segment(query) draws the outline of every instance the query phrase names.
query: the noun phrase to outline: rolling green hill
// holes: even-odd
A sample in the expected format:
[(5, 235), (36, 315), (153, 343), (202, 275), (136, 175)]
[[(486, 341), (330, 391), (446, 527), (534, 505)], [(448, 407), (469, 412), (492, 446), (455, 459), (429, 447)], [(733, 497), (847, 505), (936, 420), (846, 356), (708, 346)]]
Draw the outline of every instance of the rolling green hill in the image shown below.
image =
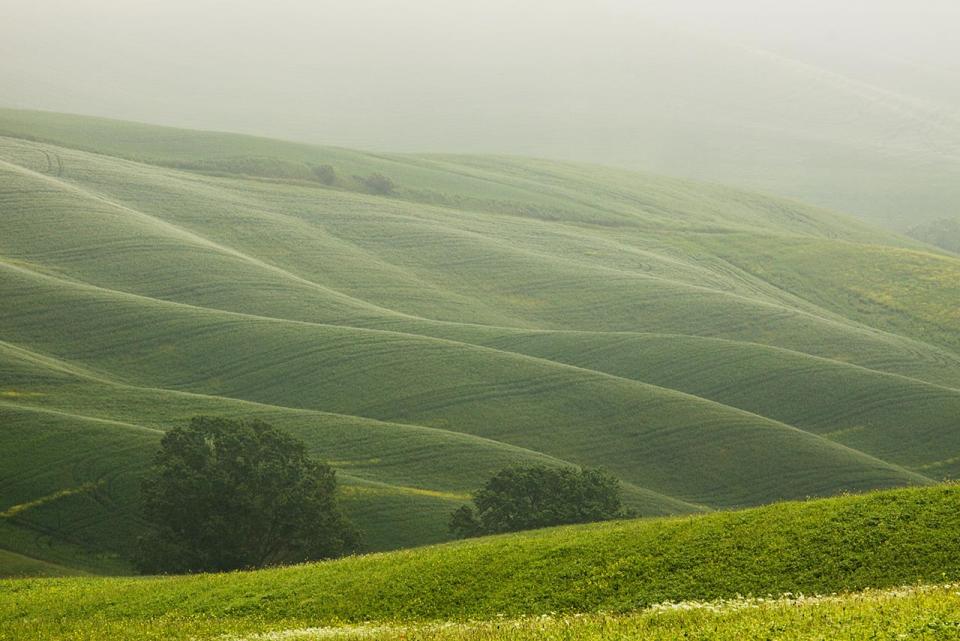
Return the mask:
[[(0, 639), (89, 638), (136, 639), (279, 638), (424, 638), (510, 638), (510, 627), (553, 626), (584, 626), (584, 634), (599, 622), (589, 617), (555, 621), (533, 618), (549, 614), (640, 612), (628, 619), (606, 619), (605, 625), (639, 625), (647, 616), (651, 625), (672, 630), (683, 624), (657, 604), (834, 593), (956, 580), (960, 571), (960, 489), (952, 485), (766, 506), (746, 511), (557, 528), (265, 571), (161, 578), (100, 578), (0, 581)], [(914, 589), (900, 594), (879, 592), (872, 606), (854, 598), (819, 601), (827, 617), (879, 631), (888, 626), (927, 625), (936, 613), (945, 632), (956, 629), (956, 585), (940, 590)], [(818, 606), (818, 599), (766, 603), (750, 626), (767, 627), (796, 621), (779, 610)], [(699, 616), (755, 608), (761, 603), (734, 600), (730, 607), (676, 607), (673, 614), (691, 616), (687, 627), (695, 629)], [(508, 628), (466, 628), (459, 637), (453, 623), (487, 620)], [(405, 622), (446, 622), (438, 629), (396, 626)], [(316, 627), (367, 622), (367, 629), (326, 629)], [(293, 629), (289, 636), (259, 637), (253, 635)], [(515, 624), (502, 617), (529, 617)], [(537, 639), (536, 628), (523, 633)]]
[[(497, 468), (520, 462), (604, 466), (624, 482), (626, 501), (645, 515), (684, 514), (850, 491), (929, 483), (960, 474), (960, 319), (955, 312), (960, 259), (825, 210), (721, 187), (596, 167), (518, 158), (378, 154), (94, 119), (0, 111), (0, 185), (0, 548), (8, 554), (92, 572), (120, 572), (140, 526), (135, 507), (137, 480), (163, 430), (201, 413), (262, 418), (292, 431), (339, 471), (345, 505), (375, 551), (443, 541), (448, 514)], [(373, 195), (367, 178), (387, 176), (396, 187)], [(311, 179), (323, 165), (334, 169), (333, 181)], [(17, 574), (22, 566), (0, 560), (0, 573)]]

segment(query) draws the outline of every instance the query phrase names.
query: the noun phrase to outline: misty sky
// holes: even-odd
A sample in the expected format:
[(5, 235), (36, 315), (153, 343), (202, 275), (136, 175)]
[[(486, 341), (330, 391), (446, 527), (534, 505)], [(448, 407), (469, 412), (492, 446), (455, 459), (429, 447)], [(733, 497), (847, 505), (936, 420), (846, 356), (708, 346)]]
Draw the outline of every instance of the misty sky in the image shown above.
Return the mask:
[[(338, 2), (299, 0), (139, 0), (135, 2), (95, 0), (0, 0), (0, 102), (6, 105), (72, 111), (202, 127), (241, 129), (343, 144), (414, 147), (445, 147), (442, 132), (455, 127), (485, 129), (488, 118), (497, 127), (554, 109), (560, 121), (610, 110), (619, 98), (635, 98), (631, 66), (644, 75), (656, 74), (647, 60), (665, 63), (664, 50), (681, 58), (661, 73), (692, 74), (698, 61), (683, 59), (697, 46), (706, 57), (713, 53), (690, 34), (700, 34), (723, 42), (767, 49), (895, 90), (950, 103), (960, 102), (960, 84), (942, 81), (960, 72), (960, 4), (951, 0), (803, 2), (701, 0), (696, 2), (562, 1), (351, 0)], [(450, 140), (451, 146), (474, 145), (468, 140)]]
[[(796, 162), (827, 149), (833, 163), (894, 156), (938, 164), (940, 157), (960, 158), (960, 37), (960, 3), (955, 0), (662, 0), (408, 1), (209, 0), (0, 0), (0, 106), (38, 108), (200, 128), (239, 131), (322, 143), (375, 149), (515, 153), (594, 161), (779, 189), (783, 177), (796, 173)], [(785, 192), (807, 195), (801, 186)]]

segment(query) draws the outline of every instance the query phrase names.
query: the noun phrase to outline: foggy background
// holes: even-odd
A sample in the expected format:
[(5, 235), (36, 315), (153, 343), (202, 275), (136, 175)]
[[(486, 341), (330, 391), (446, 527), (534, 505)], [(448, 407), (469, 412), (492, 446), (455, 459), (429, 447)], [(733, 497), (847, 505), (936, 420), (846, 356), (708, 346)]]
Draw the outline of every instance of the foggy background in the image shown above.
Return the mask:
[(734, 0), (663, 1), (596, 0), (476, 1), (442, 0), (318, 0), (175, 0), (126, 2), (99, 0), (0, 0), (0, 106), (45, 109), (197, 128), (235, 131), (334, 145), (393, 151), (509, 153), (598, 162), (735, 184), (801, 198), (903, 228), (918, 220), (960, 215), (960, 2), (953, 0)]

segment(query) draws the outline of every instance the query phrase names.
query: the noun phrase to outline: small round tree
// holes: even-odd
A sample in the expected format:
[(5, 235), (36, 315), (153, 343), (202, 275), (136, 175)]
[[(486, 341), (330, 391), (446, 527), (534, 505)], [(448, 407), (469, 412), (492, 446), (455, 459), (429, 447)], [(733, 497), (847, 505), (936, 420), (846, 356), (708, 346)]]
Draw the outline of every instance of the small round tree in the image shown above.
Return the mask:
[(619, 480), (599, 470), (536, 466), (513, 467), (502, 470), (487, 481), (473, 496), (474, 507), (463, 505), (452, 514), (449, 524), (451, 532), (460, 537), (508, 532), (559, 525), (608, 520), (630, 516), (622, 507)]
[(342, 514), (337, 504), (335, 471), (327, 465), (309, 458), (303, 442), (261, 421), (238, 421), (222, 418), (196, 417), (186, 426), (170, 430), (161, 441), (161, 447), (141, 487), (143, 514), (152, 531), (140, 539), (137, 562), (141, 571), (151, 573), (180, 573), (235, 570), (335, 557), (358, 549), (359, 535)]
[(366, 176), (359, 177), (360, 182), (367, 191), (376, 195), (390, 195), (394, 193), (396, 186), (392, 179), (380, 173), (376, 173)]

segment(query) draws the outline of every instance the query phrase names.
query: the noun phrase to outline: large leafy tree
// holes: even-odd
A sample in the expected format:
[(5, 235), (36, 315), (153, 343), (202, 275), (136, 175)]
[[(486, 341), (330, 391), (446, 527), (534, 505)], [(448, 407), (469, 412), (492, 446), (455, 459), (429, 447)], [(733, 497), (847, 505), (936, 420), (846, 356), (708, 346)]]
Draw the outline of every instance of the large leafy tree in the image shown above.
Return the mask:
[(140, 540), (138, 564), (142, 572), (173, 573), (234, 570), (334, 557), (357, 549), (359, 536), (342, 514), (337, 504), (335, 472), (327, 465), (309, 458), (303, 442), (261, 421), (239, 421), (222, 418), (196, 417), (187, 425), (170, 430), (163, 438), (152, 468), (142, 482), (143, 515), (153, 529)]
[(558, 525), (602, 521), (626, 516), (620, 497), (620, 483), (616, 478), (598, 470), (537, 466), (505, 468), (487, 481), (473, 496), (473, 506), (464, 505), (453, 513), (449, 525), (454, 534), (464, 537), (515, 531)]

